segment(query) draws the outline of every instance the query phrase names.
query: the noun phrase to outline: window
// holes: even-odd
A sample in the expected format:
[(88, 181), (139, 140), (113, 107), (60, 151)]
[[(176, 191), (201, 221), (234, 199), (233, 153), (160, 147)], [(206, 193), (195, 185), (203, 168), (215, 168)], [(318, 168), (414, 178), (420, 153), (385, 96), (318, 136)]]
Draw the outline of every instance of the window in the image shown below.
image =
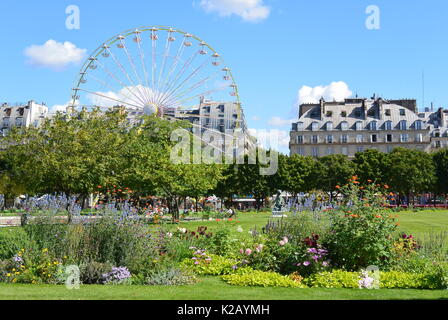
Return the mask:
[(347, 112), (346, 111), (342, 111), (341, 113), (341, 117), (347, 117)]
[(361, 121), (357, 121), (355, 126), (357, 131), (363, 130), (362, 129), (362, 122)]
[(346, 147), (342, 147), (342, 154), (348, 156), (348, 148)]
[(327, 122), (326, 126), (326, 130), (328, 131), (332, 131), (333, 129), (333, 123), (331, 122)]
[(327, 135), (327, 142), (328, 144), (332, 144), (333, 142), (333, 135)]
[(10, 125), (10, 119), (8, 118), (4, 118), (3, 121), (3, 128), (8, 128)]
[(304, 129), (304, 123), (302, 122), (298, 122), (297, 125), (297, 131), (303, 131)]
[(348, 143), (348, 136), (345, 134), (341, 136), (341, 142), (345, 144)]
[(362, 143), (363, 141), (363, 135), (357, 135), (356, 138), (356, 143)]
[(400, 137), (400, 142), (405, 143), (407, 143), (409, 139), (409, 138), (408, 134), (401, 134)]
[(297, 144), (303, 144), (303, 140), (304, 142), (303, 137), (303, 136), (297, 136)]
[(400, 121), (399, 128), (400, 126), (400, 130), (407, 130), (407, 121), (405, 120), (401, 120), (403, 121)]
[(332, 117), (333, 114), (332, 111), (327, 111), (326, 113), (326, 117)]
[(333, 153), (333, 148), (332, 147), (328, 147), (327, 150), (327, 155), (332, 155)]
[(376, 131), (377, 129), (377, 123), (376, 121), (372, 121), (370, 124), (370, 130), (372, 131)]
[(389, 131), (392, 130), (392, 121), (386, 121), (385, 124), (385, 130)]
[(17, 127), (21, 127), (23, 124), (23, 118), (16, 118), (15, 120), (15, 124)]
[(343, 131), (347, 131), (349, 126), (347, 122), (346, 123), (345, 121), (341, 123), (341, 130)]
[(302, 156), (304, 156), (304, 149), (302, 148), (298, 148), (297, 151), (298, 154)]
[(319, 136), (316, 135), (312, 136), (312, 142), (313, 144), (317, 144), (319, 141), (318, 137)]
[(417, 134), (416, 136), (416, 140), (415, 141), (419, 143), (423, 142), (423, 135), (421, 134)]
[(393, 138), (392, 134), (387, 134), (386, 137), (386, 142), (389, 143), (393, 142)]
[(406, 114), (406, 110), (404, 109), (400, 109), (400, 116), (405, 116)]
[(318, 131), (319, 127), (318, 128), (318, 123), (317, 122), (313, 122), (312, 125), (312, 131)]
[(312, 152), (313, 157), (318, 157), (319, 156), (318, 149), (319, 148), (314, 148), (313, 147)]
[(418, 130), (422, 130), (422, 122), (421, 120), (417, 120), (415, 123), (415, 129)]
[(393, 146), (387, 146), (386, 148), (386, 152), (389, 153), (391, 153), (393, 150)]
[(357, 147), (357, 152), (363, 152), (364, 151), (364, 147), (360, 146), (361, 147)]
[(436, 148), (441, 148), (441, 141), (436, 141)]
[(373, 134), (375, 135), (371, 135), (371, 141), (372, 143), (376, 143), (378, 140), (377, 135)]
[(391, 110), (390, 109), (386, 109), (385, 111), (385, 115), (387, 116), (391, 116)]

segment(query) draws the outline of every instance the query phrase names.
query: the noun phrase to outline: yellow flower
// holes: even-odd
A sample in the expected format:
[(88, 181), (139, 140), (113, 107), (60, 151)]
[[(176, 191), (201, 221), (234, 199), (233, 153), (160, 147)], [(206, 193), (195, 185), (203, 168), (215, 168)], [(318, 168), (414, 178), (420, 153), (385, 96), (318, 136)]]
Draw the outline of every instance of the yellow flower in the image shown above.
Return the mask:
[(17, 270), (14, 268), (11, 270), (14, 272)]
[(11, 274), (9, 273), (7, 273), (7, 277), (11, 277)]
[(48, 249), (46, 248), (41, 251), (44, 253), (48, 252)]
[(18, 280), (15, 278), (11, 281), (14, 283)]

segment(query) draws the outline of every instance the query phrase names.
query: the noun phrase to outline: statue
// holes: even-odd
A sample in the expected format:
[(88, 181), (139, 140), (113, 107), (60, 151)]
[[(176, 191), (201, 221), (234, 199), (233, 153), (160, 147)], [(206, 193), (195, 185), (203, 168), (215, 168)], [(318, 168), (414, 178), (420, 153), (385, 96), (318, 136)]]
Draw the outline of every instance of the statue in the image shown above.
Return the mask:
[(281, 193), (282, 192), (278, 191), (276, 197), (274, 205), (272, 212), (273, 213), (273, 217), (286, 217), (288, 216), (284, 215), (285, 210), (284, 201), (282, 197), (281, 198)]

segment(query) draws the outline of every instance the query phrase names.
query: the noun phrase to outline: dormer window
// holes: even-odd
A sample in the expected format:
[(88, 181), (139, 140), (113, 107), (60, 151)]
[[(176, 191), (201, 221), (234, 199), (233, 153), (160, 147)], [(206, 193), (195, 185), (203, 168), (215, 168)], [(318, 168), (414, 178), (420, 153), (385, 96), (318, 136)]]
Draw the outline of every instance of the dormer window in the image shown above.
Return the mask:
[(385, 115), (387, 116), (391, 116), (391, 110), (390, 109), (386, 109), (385, 111)]
[(298, 122), (297, 125), (297, 131), (302, 131), (304, 130), (304, 126), (303, 122)]
[(318, 131), (319, 127), (319, 124), (317, 122), (313, 122), (311, 126), (313, 132), (314, 131)]
[(400, 109), (400, 116), (405, 116), (406, 114), (406, 110), (404, 109)]
[(358, 131), (362, 130), (362, 123), (361, 121), (357, 121), (355, 125), (356, 130)]
[(388, 131), (392, 130), (392, 121), (386, 121), (385, 124), (385, 130)]
[(326, 126), (326, 130), (328, 131), (332, 131), (333, 129), (333, 123), (331, 122), (327, 122)]
[(400, 126), (400, 130), (407, 130), (407, 121), (405, 120), (401, 120), (399, 126)]
[(421, 120), (417, 120), (415, 123), (415, 130), (422, 130), (423, 125)]
[(370, 130), (372, 131), (376, 131), (377, 129), (377, 123), (376, 121), (372, 121), (371, 123), (370, 121)]
[(345, 121), (341, 123), (341, 130), (343, 131), (347, 131), (349, 127), (349, 126), (348, 122), (345, 122)]

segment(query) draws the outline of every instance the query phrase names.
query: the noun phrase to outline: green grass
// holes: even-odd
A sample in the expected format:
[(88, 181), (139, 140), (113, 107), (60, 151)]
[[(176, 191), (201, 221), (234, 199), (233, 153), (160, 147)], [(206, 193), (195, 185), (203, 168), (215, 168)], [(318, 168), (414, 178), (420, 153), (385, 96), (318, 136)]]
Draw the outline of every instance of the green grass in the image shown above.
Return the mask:
[(448, 290), (369, 290), (347, 289), (308, 289), (286, 288), (238, 287), (231, 286), (216, 277), (203, 278), (201, 282), (193, 286), (168, 287), (160, 286), (151, 287), (147, 286), (83, 286), (78, 290), (69, 290), (63, 286), (39, 285), (12, 285), (0, 284), (0, 300), (42, 300), (46, 299), (51, 300), (277, 300), (375, 300), (448, 299)]

